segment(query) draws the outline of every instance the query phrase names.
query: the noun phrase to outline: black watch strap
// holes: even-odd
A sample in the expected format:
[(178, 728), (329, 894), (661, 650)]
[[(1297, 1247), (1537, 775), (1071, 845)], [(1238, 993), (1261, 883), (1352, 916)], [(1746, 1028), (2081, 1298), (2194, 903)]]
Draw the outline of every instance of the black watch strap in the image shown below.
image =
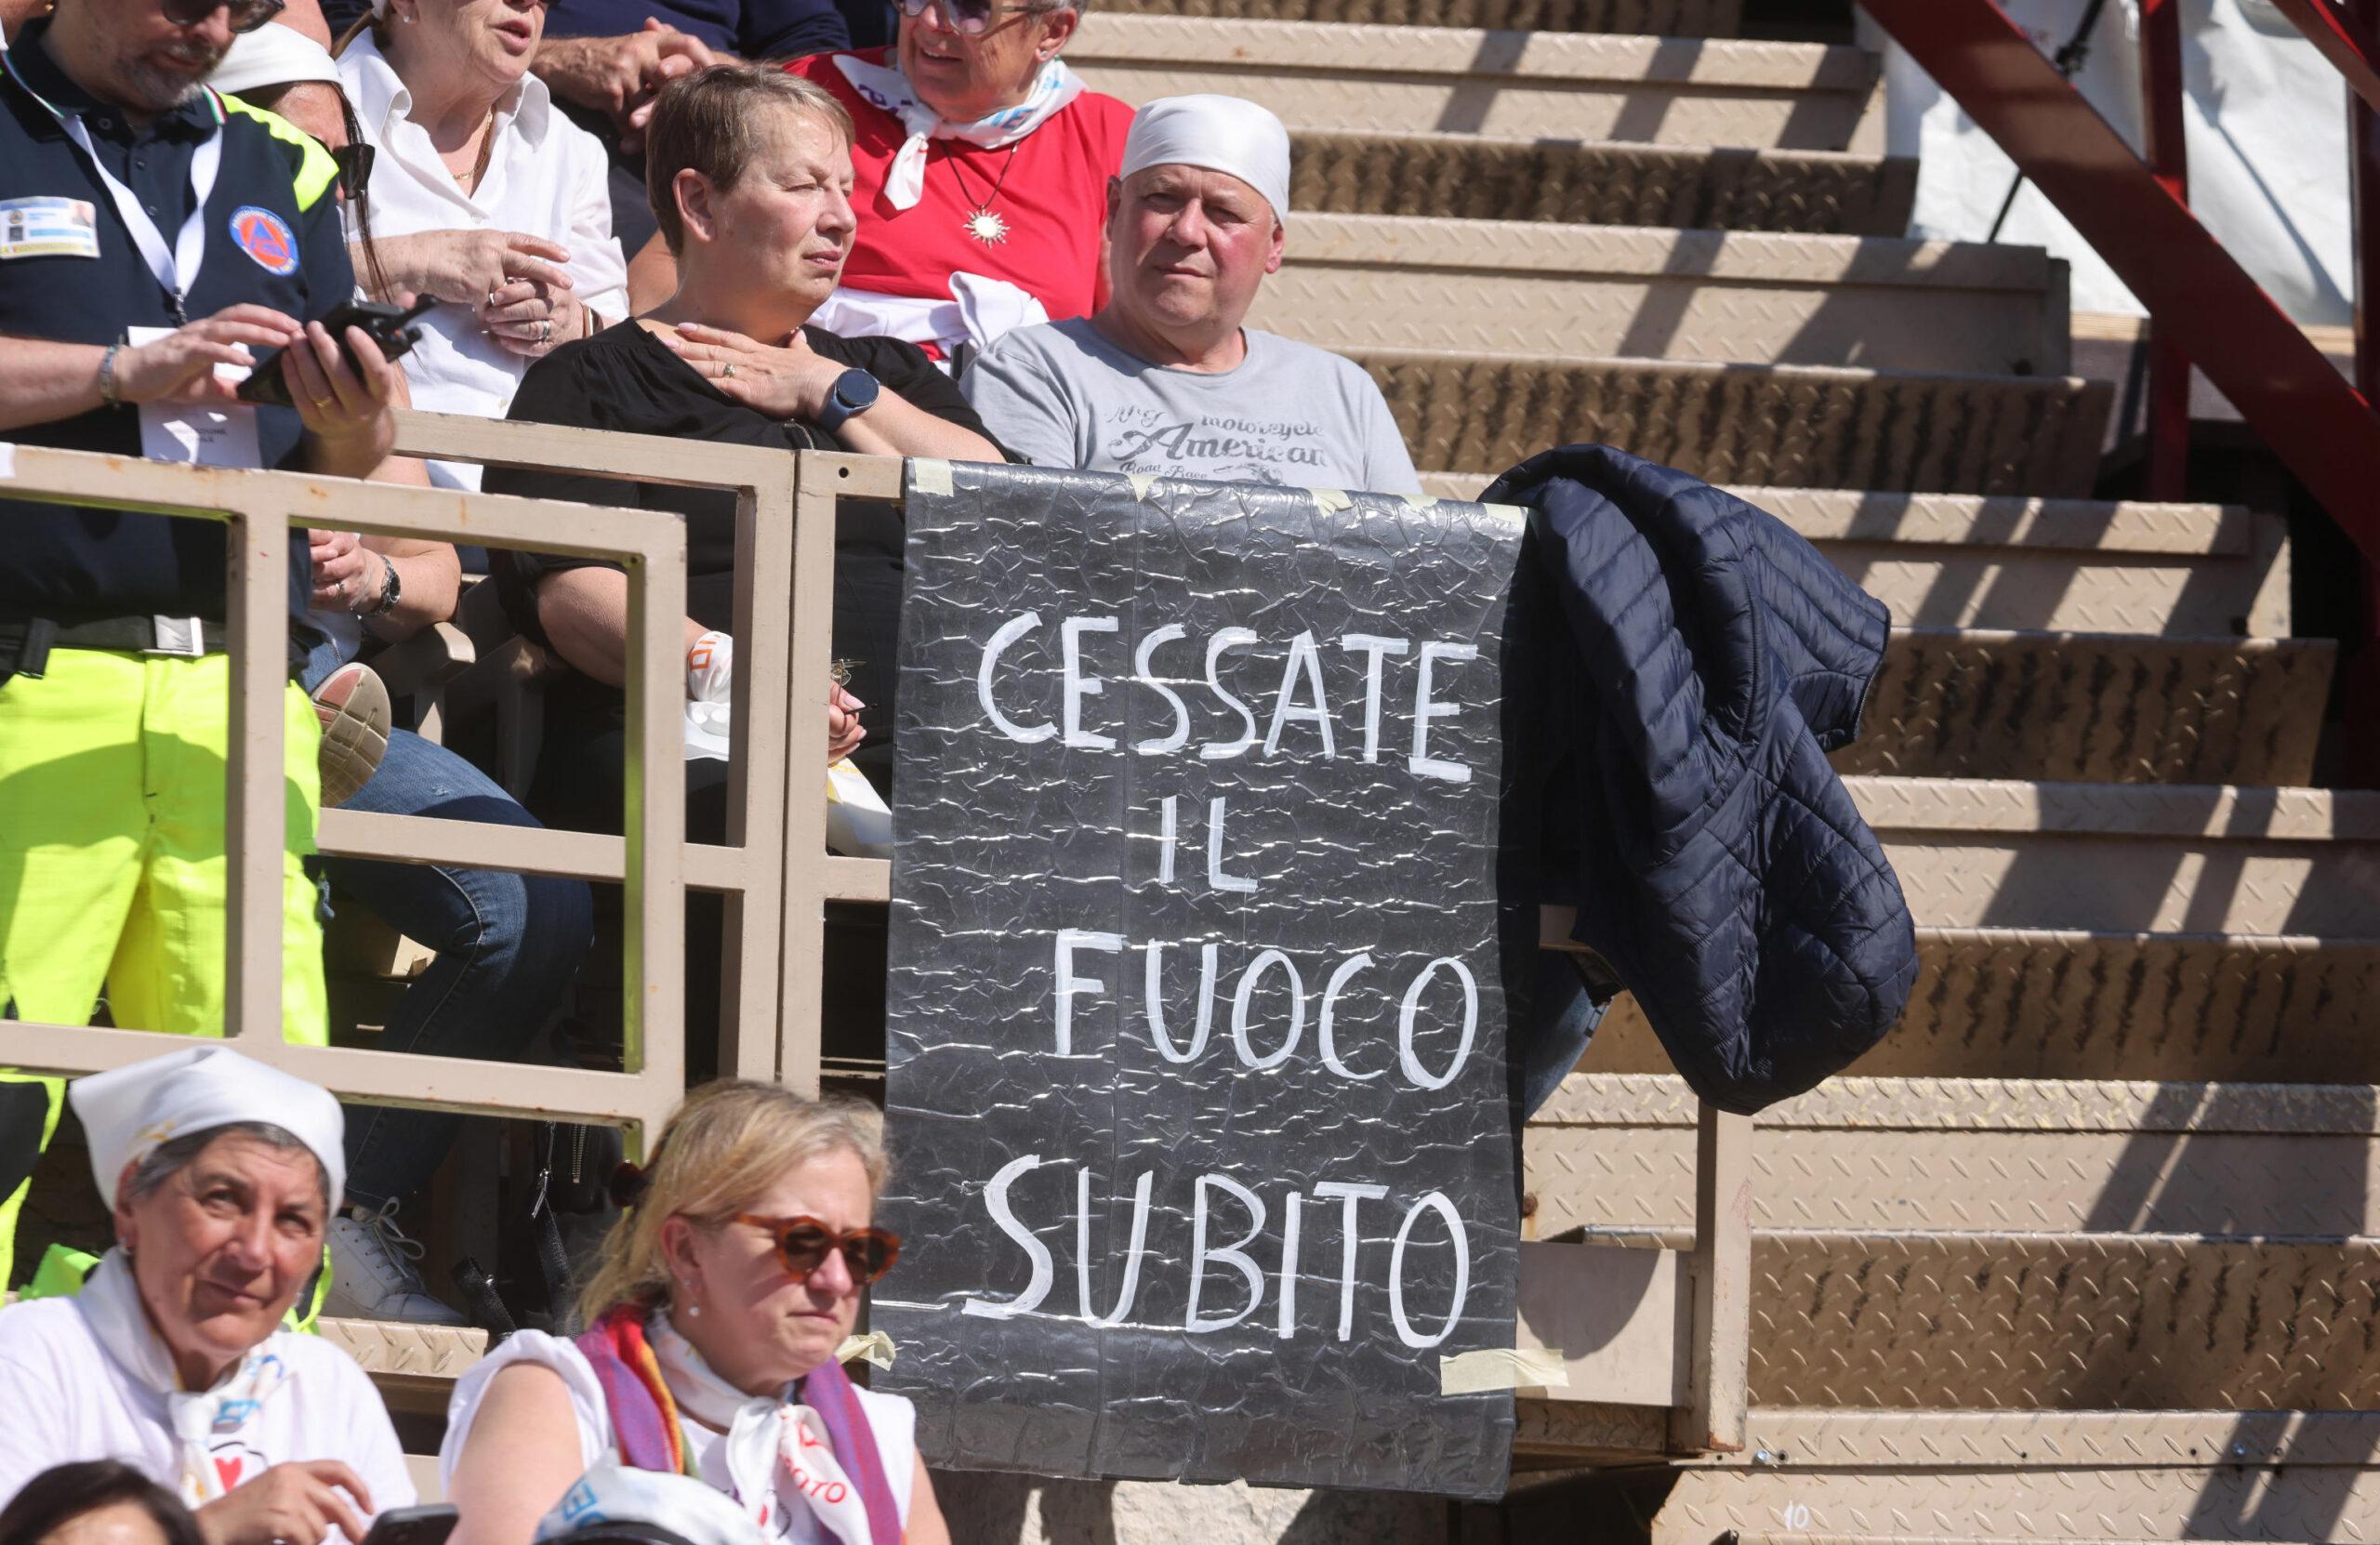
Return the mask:
[(384, 579), (377, 602), (368, 610), (355, 614), (365, 619), (379, 617), (390, 612), (400, 603), (402, 589), (401, 576), (395, 563), (384, 554), (380, 554), (384, 566)]

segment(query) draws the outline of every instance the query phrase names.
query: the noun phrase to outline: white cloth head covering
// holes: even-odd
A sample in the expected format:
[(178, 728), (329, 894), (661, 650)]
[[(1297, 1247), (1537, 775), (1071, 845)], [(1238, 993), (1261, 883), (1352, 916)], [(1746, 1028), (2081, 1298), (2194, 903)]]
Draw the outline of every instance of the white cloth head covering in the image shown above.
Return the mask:
[(696, 1478), (665, 1472), (638, 1470), (608, 1462), (591, 1468), (574, 1483), (558, 1504), (539, 1521), (533, 1538), (540, 1545), (593, 1525), (620, 1523), (657, 1525), (682, 1538), (691, 1545), (762, 1545), (768, 1538), (735, 1501)]
[(1183, 165), (1226, 173), (1250, 185), (1268, 202), (1277, 221), (1287, 224), (1290, 160), (1289, 137), (1279, 118), (1256, 103), (1225, 95), (1197, 94), (1154, 99), (1139, 109), (1132, 121), (1118, 175), (1124, 178), (1153, 165)]
[(269, 24), (237, 35), (207, 82), (218, 91), (233, 95), (262, 88), (311, 82), (338, 85), (340, 77), (330, 51), (288, 25)]
[(94, 1180), (103, 1202), (112, 1208), (123, 1169), (166, 1142), (229, 1124), (258, 1121), (280, 1127), (300, 1140), (324, 1167), (334, 1210), (342, 1203), (344, 1187), (343, 1117), (336, 1098), (320, 1087), (257, 1063), (221, 1046), (199, 1046), (78, 1079), (70, 1086), (68, 1097), (86, 1132)]

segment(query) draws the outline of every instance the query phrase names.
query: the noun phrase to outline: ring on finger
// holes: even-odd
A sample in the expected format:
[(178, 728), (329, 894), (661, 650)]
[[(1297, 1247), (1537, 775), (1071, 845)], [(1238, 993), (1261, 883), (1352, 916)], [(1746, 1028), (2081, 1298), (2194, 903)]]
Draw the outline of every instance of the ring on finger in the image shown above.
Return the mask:
[(547, 343), (551, 340), (553, 333), (553, 324), (550, 319), (543, 319), (540, 324), (541, 330), (537, 341), (541, 344)]
[(732, 377), (735, 372), (735, 367), (732, 361), (721, 362), (720, 374), (722, 379)]
[(483, 305), (484, 310), (492, 311), (497, 306), (496, 291), (491, 288), (486, 294)]

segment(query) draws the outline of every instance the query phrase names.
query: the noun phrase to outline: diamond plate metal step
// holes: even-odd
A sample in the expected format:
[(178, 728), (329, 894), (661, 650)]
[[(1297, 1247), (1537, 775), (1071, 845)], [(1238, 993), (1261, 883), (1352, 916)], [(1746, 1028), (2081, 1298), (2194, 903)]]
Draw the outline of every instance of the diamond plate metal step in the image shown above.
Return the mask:
[(2034, 248), (1900, 239), (1317, 213), (1292, 219), (1283, 268), (1263, 285), (1250, 319), (1257, 324), (1328, 349), (1445, 350), (1510, 357), (1616, 356), (1653, 360), (1857, 366), (1878, 370), (2062, 376), (2068, 365), (2066, 266)]
[[(1520, 1488), (1504, 1511), (1505, 1538), (1656, 1542), (1659, 1545), (1844, 1544), (1906, 1540), (1954, 1545), (2069, 1539), (2105, 1545), (2178, 1539), (2222, 1541), (2368, 1541), (2380, 1537), (2380, 1474), (2368, 1457), (2380, 1444), (2380, 1420), (2370, 1412), (1991, 1412), (1799, 1413), (1755, 1407), (1751, 1416), (1754, 1451), (1721, 1462), (1563, 1479)], [(1543, 1440), (1564, 1435), (1559, 1406), (1523, 1401), (1515, 1446), (1544, 1463), (1562, 1455)], [(1580, 1518), (1597, 1520), (1591, 1533), (1576, 1533)], [(1804, 1463), (1800, 1451), (1826, 1456)]]
[[(1900, 1023), (1848, 1071), (1865, 1076), (2380, 1083), (2380, 944), (2289, 938), (1920, 928), (1920, 974)], [(1632, 997), (1622, 994), (1614, 1003), (1580, 1065), (1592, 1073), (1657, 1074), (1673, 1067)]]
[(1458, 351), (1349, 350), (1381, 385), (1419, 468), (1432, 471), (1509, 467), (1547, 447), (1582, 442), (1612, 443), (1712, 482), (1822, 488), (2083, 498), (2096, 480), (2102, 432), (2112, 399), (2111, 384), (2077, 378), (1898, 374), (1827, 367), (1733, 365), (1620, 359), (1493, 359)]
[(1122, 14), (1557, 32), (1593, 32), (1634, 34), (1726, 37), (1740, 29), (1742, 0), (1104, 0), (1102, 10)]
[[(2380, 1396), (2380, 1353), (2366, 1342), (2380, 1299), (2380, 1239), (2032, 1233), (1755, 1231), (1752, 1249), (1750, 1379), (1753, 1404), (1835, 1409), (2042, 1408), (2061, 1410), (2369, 1409)], [(1591, 1235), (1601, 1243), (1679, 1248), (1686, 1235)]]
[(2302, 935), (2341, 940), (2380, 940), (2380, 794), (2348, 791), (1937, 780), (1854, 776), (1844, 781), (1890, 856), (1919, 926), (1937, 928), (2017, 927), (2108, 932)]
[[(2313, 1236), (2380, 1235), (2380, 1094), (2371, 1086), (1862, 1077), (1842, 1077), (1763, 1113), (1753, 1129), (1751, 1220), (1758, 1229)], [(1542, 1238), (1576, 1229), (1679, 1231), (1692, 1228), (1695, 1103), (1683, 1080), (1669, 1075), (1575, 1075), (1533, 1119), (1526, 1135), (1527, 1185), (1539, 1203), (1533, 1224)]]
[[(1891, 610), (1896, 622), (1911, 627), (2036, 629), (2186, 636), (2232, 634), (2281, 639), (2291, 633), (2287, 535), (2280, 520), (2236, 508), (1739, 486), (1729, 490), (1782, 520)], [(1424, 490), (1437, 497), (1474, 499), (1492, 479), (1480, 474), (1424, 473)]]
[(2114, 783), (2295, 785), (2309, 782), (2335, 654), (2330, 640), (2159, 638), (2126, 634), (1896, 629), (1870, 691), (1861, 735), (1831, 759), (1838, 772), (1922, 777)]
[(1913, 206), (1917, 161), (1813, 151), (1757, 151), (1446, 134), (1302, 132), (1293, 137), (1291, 202), (1295, 211), (1897, 237), (1906, 234)]
[(1065, 56), (1092, 86), (1137, 105), (1158, 97), (1204, 91), (1239, 96), (1269, 107), (1294, 131), (1434, 132), (1684, 145), (1839, 151), (1847, 148), (1878, 77), (1874, 56), (1855, 48), (1799, 44), (1435, 27), (1117, 14), (1094, 10), (1085, 17)]

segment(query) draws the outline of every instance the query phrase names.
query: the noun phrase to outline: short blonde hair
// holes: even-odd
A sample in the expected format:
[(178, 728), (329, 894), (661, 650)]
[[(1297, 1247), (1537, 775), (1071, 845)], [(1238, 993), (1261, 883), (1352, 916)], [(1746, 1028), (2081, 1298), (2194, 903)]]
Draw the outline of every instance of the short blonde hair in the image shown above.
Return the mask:
[(702, 173), (716, 190), (725, 191), (736, 185), (760, 148), (761, 110), (774, 104), (826, 123), (848, 150), (856, 133), (848, 110), (826, 88), (777, 67), (737, 63), (717, 65), (667, 84), (656, 97), (645, 135), (646, 191), (661, 236), (672, 256), (681, 255), (685, 231), (673, 189), (679, 173), (689, 168)]
[(673, 1278), (661, 1242), (662, 1224), (675, 1215), (702, 1225), (719, 1225), (753, 1208), (790, 1171), (814, 1158), (845, 1152), (861, 1161), (873, 1202), (888, 1172), (879, 1112), (849, 1098), (810, 1101), (774, 1084), (723, 1079), (692, 1092), (665, 1125), (643, 1170), (643, 1189), (607, 1234), (577, 1305), (581, 1324), (590, 1326), (621, 1304), (656, 1305), (668, 1300)]

